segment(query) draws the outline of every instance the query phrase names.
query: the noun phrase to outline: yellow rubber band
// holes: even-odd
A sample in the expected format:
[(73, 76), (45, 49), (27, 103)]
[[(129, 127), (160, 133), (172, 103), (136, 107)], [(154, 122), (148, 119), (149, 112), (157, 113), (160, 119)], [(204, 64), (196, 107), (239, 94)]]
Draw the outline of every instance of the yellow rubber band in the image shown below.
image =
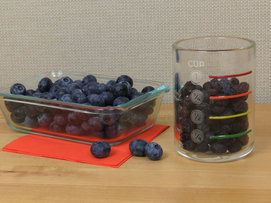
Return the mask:
[(209, 119), (225, 119), (238, 117), (246, 115), (252, 112), (250, 111), (249, 111), (242, 113), (233, 115), (225, 116), (210, 116)]

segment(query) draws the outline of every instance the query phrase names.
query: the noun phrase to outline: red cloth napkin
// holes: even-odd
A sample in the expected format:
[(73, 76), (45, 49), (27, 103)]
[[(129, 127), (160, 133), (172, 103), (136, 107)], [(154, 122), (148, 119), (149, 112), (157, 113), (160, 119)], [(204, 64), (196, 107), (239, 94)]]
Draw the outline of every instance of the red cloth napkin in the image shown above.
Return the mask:
[(94, 157), (90, 152), (90, 145), (79, 143), (63, 140), (35, 135), (32, 134), (21, 137), (18, 139), (13, 141), (5, 146), (2, 151), (19, 153), (37, 156), (66, 160), (75, 162), (79, 162), (105, 166), (118, 168), (119, 167), (132, 156), (129, 150), (129, 143), (134, 139), (144, 139), (148, 142), (152, 141), (156, 137), (170, 126), (156, 125), (144, 132), (121, 144), (113, 146), (112, 145), (110, 154), (107, 158), (99, 159)]

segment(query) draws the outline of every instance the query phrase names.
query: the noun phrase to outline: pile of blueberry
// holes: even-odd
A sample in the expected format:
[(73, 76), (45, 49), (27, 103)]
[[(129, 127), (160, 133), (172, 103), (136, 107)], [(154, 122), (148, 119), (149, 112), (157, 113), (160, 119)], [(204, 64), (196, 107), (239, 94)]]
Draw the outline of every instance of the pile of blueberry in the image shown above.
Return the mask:
[(121, 75), (115, 80), (109, 80), (106, 84), (98, 82), (95, 76), (91, 75), (87, 75), (81, 80), (77, 80), (73, 81), (70, 77), (64, 77), (54, 82), (48, 77), (41, 79), (36, 90), (27, 90), (23, 84), (15, 83), (10, 89), (11, 94), (23, 95), (52, 100), (57, 100), (65, 102), (71, 102), (81, 104), (96, 106), (98, 108), (91, 110), (89, 114), (74, 111), (62, 110), (35, 105), (24, 104), (17, 102), (6, 101), (5, 103), (10, 115), (12, 121), (25, 127), (46, 129), (55, 132), (66, 133), (73, 135), (94, 135), (103, 138), (111, 138), (116, 137), (126, 130), (130, 130), (145, 125), (148, 115), (153, 114), (153, 108), (155, 104), (154, 100), (147, 102), (131, 110), (123, 112), (117, 109), (98, 109), (101, 107), (121, 105), (146, 93), (155, 89), (151, 86), (147, 86), (140, 92), (133, 88), (133, 82), (132, 78), (126, 75)]
[(136, 139), (131, 142), (130, 142), (129, 146), (130, 152), (131, 152), (133, 156), (145, 157), (146, 156), (151, 160), (156, 161), (154, 160), (159, 160), (162, 156), (163, 155), (163, 151), (161, 147), (158, 143), (152, 142), (149, 143), (143, 139)]
[(212, 139), (212, 136), (227, 135), (236, 134), (247, 131), (249, 124), (247, 115), (232, 118), (220, 119), (209, 119), (210, 116), (228, 116), (243, 113), (248, 111), (248, 105), (246, 101), (248, 96), (244, 96), (232, 98), (216, 99), (210, 99), (209, 97), (223, 96), (238, 95), (249, 91), (249, 84), (246, 82), (241, 82), (236, 78), (227, 79), (227, 78), (221, 79), (213, 79), (203, 84), (203, 86), (193, 84), (190, 80), (181, 88), (178, 82), (175, 85), (176, 95), (175, 104), (176, 116), (175, 114), (176, 122), (176, 126), (180, 128), (181, 130), (180, 138), (184, 149), (191, 151), (204, 152), (212, 152), (216, 154), (231, 153), (239, 151), (243, 146), (247, 145), (249, 138), (247, 134), (237, 137), (221, 139)]
[(107, 82), (107, 84), (102, 83), (98, 83), (96, 77), (92, 75), (87, 75), (81, 80), (77, 80), (73, 81), (70, 77), (64, 77), (58, 80), (53, 83), (52, 80), (46, 77), (41, 79), (36, 90), (31, 89), (27, 90), (23, 84), (17, 83), (13, 85), (10, 89), (11, 94), (23, 95), (46, 99), (63, 101), (64, 102), (70, 102), (89, 105), (102, 107), (109, 106), (117, 106), (125, 103), (150, 91), (155, 89), (151, 86), (147, 86), (139, 93), (137, 89), (133, 88), (133, 82), (132, 78), (126, 75), (122, 75), (117, 78), (117, 80), (111, 80)]

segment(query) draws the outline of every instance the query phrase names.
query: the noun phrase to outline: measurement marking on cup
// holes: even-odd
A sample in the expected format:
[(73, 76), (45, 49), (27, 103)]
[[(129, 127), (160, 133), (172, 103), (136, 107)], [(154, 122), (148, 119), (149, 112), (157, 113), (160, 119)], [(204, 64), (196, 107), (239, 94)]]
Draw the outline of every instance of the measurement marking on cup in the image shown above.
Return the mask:
[(201, 104), (203, 102), (204, 96), (203, 92), (199, 90), (193, 90), (190, 95), (190, 97), (191, 101), (195, 104)]
[(204, 140), (204, 134), (201, 130), (197, 129), (194, 129), (191, 133), (191, 138), (194, 143), (199, 144)]
[(190, 115), (190, 117), (193, 123), (197, 124), (201, 124), (204, 120), (204, 113), (200, 110), (196, 109), (192, 111)]
[(195, 71), (192, 71), (190, 74), (191, 82), (195, 84), (199, 84), (202, 80), (202, 75), (201, 71), (197, 71), (199, 70)]

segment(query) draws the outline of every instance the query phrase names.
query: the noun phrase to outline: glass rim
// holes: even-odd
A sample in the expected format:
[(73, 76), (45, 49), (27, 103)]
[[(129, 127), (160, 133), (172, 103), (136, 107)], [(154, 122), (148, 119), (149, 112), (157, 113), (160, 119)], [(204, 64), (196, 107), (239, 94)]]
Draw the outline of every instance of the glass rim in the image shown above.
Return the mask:
[[(189, 51), (194, 51), (211, 52), (216, 52), (229, 51), (233, 51), (244, 50), (249, 49), (255, 47), (256, 44), (255, 41), (251, 40), (247, 38), (238, 37), (234, 36), (224, 36), (216, 35), (212, 35), (210, 36), (201, 36), (189, 38), (179, 40), (174, 43), (173, 42), (172, 48), (176, 50)], [(216, 39), (214, 38), (234, 39), (243, 40), (249, 43), (249, 45), (247, 46), (242, 47), (238, 48), (219, 49), (204, 49), (186, 48), (179, 45), (179, 44), (183, 42), (198, 39), (209, 39), (207, 38), (211, 38)]]

